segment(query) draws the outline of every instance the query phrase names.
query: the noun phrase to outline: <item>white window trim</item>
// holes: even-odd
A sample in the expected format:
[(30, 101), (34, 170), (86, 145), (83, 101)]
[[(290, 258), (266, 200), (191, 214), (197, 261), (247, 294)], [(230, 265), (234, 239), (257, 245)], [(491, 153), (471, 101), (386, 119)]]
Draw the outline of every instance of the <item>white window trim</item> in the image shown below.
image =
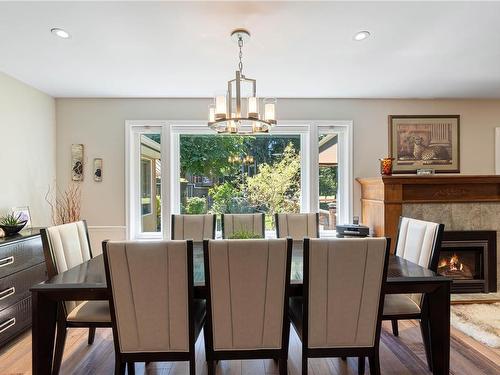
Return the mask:
[[(170, 215), (179, 211), (179, 192), (180, 164), (177, 155), (179, 155), (179, 134), (215, 134), (207, 126), (205, 121), (132, 120), (127, 120), (125, 124), (125, 174), (127, 239), (149, 239), (170, 238)], [(322, 121), (298, 120), (294, 121), (280, 121), (279, 125), (271, 130), (271, 134), (301, 134), (301, 212), (319, 212), (319, 168), (318, 135), (329, 132), (339, 134), (338, 150), (339, 156), (338, 176), (341, 183), (338, 188), (339, 203), (337, 207), (337, 217), (339, 223), (347, 223), (351, 221), (353, 210), (353, 121)], [(149, 131), (156, 133), (161, 130), (162, 158), (161, 168), (162, 178), (162, 233), (142, 233), (137, 230), (140, 226), (140, 221), (133, 212), (136, 212), (137, 201), (134, 197), (136, 193), (137, 173), (134, 161), (137, 156), (133, 151), (137, 151), (134, 142), (134, 134)]]

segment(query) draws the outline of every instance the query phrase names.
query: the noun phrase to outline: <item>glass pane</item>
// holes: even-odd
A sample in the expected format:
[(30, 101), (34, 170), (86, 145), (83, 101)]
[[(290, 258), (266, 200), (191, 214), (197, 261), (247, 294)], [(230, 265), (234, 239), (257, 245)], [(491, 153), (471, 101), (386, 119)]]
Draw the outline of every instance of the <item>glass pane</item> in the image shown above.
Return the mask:
[(141, 232), (161, 232), (161, 134), (140, 134), (141, 143), (140, 178), (140, 196), (141, 218)]
[(320, 226), (320, 231), (325, 232), (335, 230), (336, 222), (336, 218), (338, 178), (338, 155), (337, 148), (338, 138), (337, 134), (321, 134), (319, 137), (319, 188)]
[(274, 236), (274, 214), (284, 212), (300, 212), (301, 183), (300, 178), (300, 135), (223, 136), (219, 135), (180, 135), (180, 213), (187, 214), (214, 213), (218, 214), (229, 213), (247, 213), (262, 212), (266, 214), (266, 228), (269, 236)]

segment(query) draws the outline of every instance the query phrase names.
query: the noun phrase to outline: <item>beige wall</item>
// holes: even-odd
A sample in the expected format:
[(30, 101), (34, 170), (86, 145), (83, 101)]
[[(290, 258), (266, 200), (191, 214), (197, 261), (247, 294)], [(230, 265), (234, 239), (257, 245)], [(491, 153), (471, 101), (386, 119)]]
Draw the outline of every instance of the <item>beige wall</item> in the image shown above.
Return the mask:
[[(84, 143), (87, 162), (83, 192), (82, 216), (93, 226), (125, 226), (124, 145), (126, 120), (205, 120), (209, 100), (205, 99), (57, 99), (57, 171), (58, 181), (70, 179), (70, 143)], [(285, 120), (352, 120), (354, 124), (354, 177), (365, 176), (374, 176), (378, 174), (378, 158), (386, 156), (388, 147), (387, 135), (388, 131), (387, 118), (388, 114), (461, 114), (460, 140), (461, 154), (461, 171), (465, 174), (494, 174), (494, 128), (500, 125), (500, 100), (369, 100), (347, 99), (280, 99), (278, 109), (278, 118)], [(94, 157), (103, 157), (103, 183), (92, 182), (91, 164)], [(354, 214), (360, 214), (359, 187), (354, 182)]]
[(56, 176), (55, 157), (56, 146), (55, 99), (0, 72), (0, 216), (10, 211), (13, 206), (29, 206), (34, 226), (46, 225), (50, 224), (51, 220), (50, 210), (45, 200), (45, 195), (50, 185), (54, 185)]

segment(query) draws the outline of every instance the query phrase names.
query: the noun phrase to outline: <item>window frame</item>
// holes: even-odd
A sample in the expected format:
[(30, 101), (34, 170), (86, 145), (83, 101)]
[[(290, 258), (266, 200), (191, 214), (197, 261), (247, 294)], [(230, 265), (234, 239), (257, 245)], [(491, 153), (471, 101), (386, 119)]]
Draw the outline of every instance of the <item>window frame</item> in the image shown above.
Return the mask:
[[(126, 215), (127, 239), (153, 239), (170, 238), (171, 214), (178, 214), (180, 209), (180, 134), (215, 134), (204, 121), (130, 120), (125, 122), (125, 147), (126, 161), (125, 165), (126, 191)], [(299, 120), (295, 121), (280, 121), (278, 125), (271, 130), (269, 134), (290, 135), (300, 135), (301, 177), (301, 212), (319, 212), (319, 153), (318, 140), (319, 134), (334, 133), (338, 134), (338, 157), (339, 161), (338, 170), (339, 176), (337, 216), (339, 223), (350, 222), (352, 217), (353, 207), (353, 128), (353, 121), (316, 121)], [(140, 135), (144, 133), (161, 134), (161, 153), (162, 157), (161, 170), (162, 179), (161, 190), (162, 232), (140, 232), (140, 218), (137, 209), (138, 201), (136, 197), (138, 178), (135, 162), (140, 155)], [(139, 147), (136, 146), (139, 139)]]

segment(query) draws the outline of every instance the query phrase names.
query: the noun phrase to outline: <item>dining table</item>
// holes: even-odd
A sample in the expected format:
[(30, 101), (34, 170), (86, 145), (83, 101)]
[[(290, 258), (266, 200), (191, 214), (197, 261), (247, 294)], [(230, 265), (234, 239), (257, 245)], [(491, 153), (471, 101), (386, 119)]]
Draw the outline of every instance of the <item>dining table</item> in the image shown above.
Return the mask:
[[(91, 259), (32, 287), (32, 371), (34, 375), (51, 374), (52, 370), (58, 304), (62, 301), (105, 300), (109, 298), (102, 255), (98, 255)], [(428, 365), (434, 375), (448, 375), (450, 362), (450, 293), (452, 280), (398, 256), (390, 255), (389, 260), (387, 278), (384, 289), (385, 294), (399, 294), (424, 293), (426, 297), (427, 311), (426, 327), (430, 333), (430, 353)], [(294, 241), (292, 252), (290, 295), (302, 296), (303, 245), (303, 241)], [(204, 274), (203, 242), (195, 242), (193, 248), (194, 297), (204, 299), (207, 295)]]

